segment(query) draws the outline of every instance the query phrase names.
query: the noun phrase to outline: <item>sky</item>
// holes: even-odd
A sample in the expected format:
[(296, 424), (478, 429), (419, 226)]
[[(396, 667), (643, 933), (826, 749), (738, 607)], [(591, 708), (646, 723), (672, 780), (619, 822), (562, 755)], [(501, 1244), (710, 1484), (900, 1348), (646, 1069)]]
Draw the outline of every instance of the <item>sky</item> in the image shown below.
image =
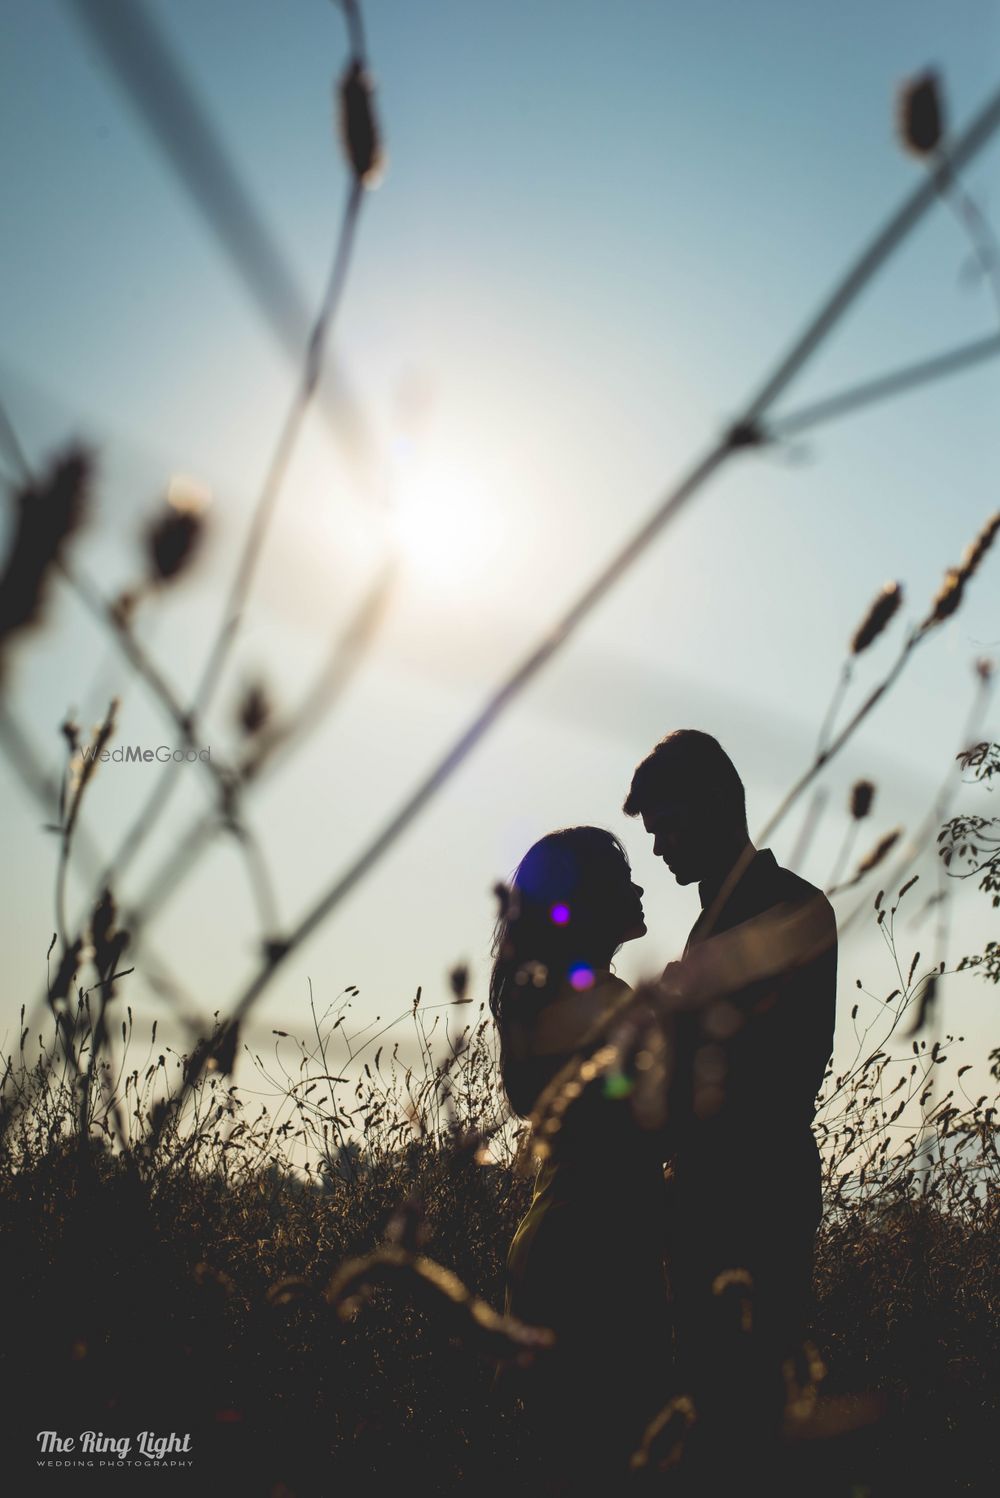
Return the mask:
[[(244, 684), (260, 675), (277, 704), (293, 705), (358, 604), (388, 543), (400, 548), (401, 569), (375, 642), (327, 721), (248, 802), (247, 817), (268, 855), (283, 930), (349, 865), (505, 677), (739, 410), (866, 240), (921, 177), (893, 132), (898, 82), (930, 66), (942, 75), (949, 123), (960, 130), (998, 85), (1000, 5), (979, 0), (822, 4), (690, 0), (482, 4), (372, 0), (362, 6), (388, 168), (366, 199), (319, 404), (347, 385), (371, 439), (363, 458), (316, 413), (298, 442), (237, 641), (202, 735), (219, 759), (239, 745), (233, 712)], [(752, 834), (808, 763), (851, 636), (881, 585), (898, 579), (906, 600), (891, 633), (858, 662), (847, 711), (879, 677), (997, 504), (999, 368), (988, 364), (731, 462), (637, 561), (512, 706), (418, 820), (279, 974), (251, 1017), (250, 1039), (308, 1028), (310, 983), (321, 1011), (349, 984), (357, 1028), (449, 997), (448, 971), (467, 962), (474, 1006), (486, 998), (495, 885), (544, 831), (584, 821), (621, 835), (646, 893), (648, 936), (620, 952), (615, 969), (632, 983), (677, 955), (698, 910), (694, 890), (677, 888), (621, 805), (635, 764), (667, 730), (694, 725), (718, 735), (745, 779)], [(80, 437), (97, 451), (94, 517), (76, 556), (109, 596), (142, 568), (142, 530), (178, 474), (211, 493), (206, 547), (189, 574), (140, 613), (138, 632), (182, 697), (190, 694), (222, 615), (224, 596), (292, 392), (296, 369), (67, 2), (3, 8), (0, 153), (6, 197), (0, 395), (33, 465)], [(349, 179), (334, 130), (333, 89), (348, 56), (343, 16), (329, 0), (147, 0), (310, 307), (321, 297)], [(858, 852), (895, 825), (915, 829), (965, 741), (977, 659), (1000, 650), (999, 555), (987, 558), (960, 611), (916, 651), (898, 684), (825, 774), (826, 807), (798, 871), (825, 885), (844, 836), (850, 786), (863, 775), (878, 791)], [(995, 330), (996, 310), (953, 212), (939, 205), (878, 276), (779, 405), (785, 410)], [(89, 728), (119, 695), (119, 742), (174, 745), (176, 737), (112, 643), (63, 584), (54, 590), (46, 626), (17, 647), (7, 701), (57, 776), (67, 709)], [(256, 966), (259, 934), (245, 871), (232, 843), (218, 842), (163, 910), (151, 938), (207, 1017), (236, 998)], [(11, 767), (0, 758), (6, 972), (0, 1038), (44, 988), (57, 844)], [(157, 767), (103, 765), (88, 790), (82, 823), (109, 850), (149, 793)], [(852, 1052), (856, 981), (883, 997), (897, 984), (892, 959), (868, 920), (842, 944), (839, 1051)], [(118, 891), (125, 903), (154, 880), (165, 851), (209, 802), (198, 768), (185, 766), (159, 828)], [(937, 952), (932, 924), (902, 928), (903, 959), (955, 960), (989, 935), (990, 906), (967, 881), (954, 905), (947, 951)], [(947, 982), (942, 1023), (980, 1060), (996, 1042), (995, 991), (968, 975)], [(990, 143), (962, 179), (985, 213), (996, 212), (1000, 142)], [(126, 994), (137, 1016), (170, 1020), (140, 972)], [(770, 839), (779, 860), (794, 852), (805, 804)], [(81, 915), (92, 883), (72, 872), (70, 910)], [(1000, 737), (994, 703), (975, 725), (975, 737)], [(933, 858), (923, 862), (923, 890), (937, 887)], [(991, 808), (969, 788), (955, 806)]]

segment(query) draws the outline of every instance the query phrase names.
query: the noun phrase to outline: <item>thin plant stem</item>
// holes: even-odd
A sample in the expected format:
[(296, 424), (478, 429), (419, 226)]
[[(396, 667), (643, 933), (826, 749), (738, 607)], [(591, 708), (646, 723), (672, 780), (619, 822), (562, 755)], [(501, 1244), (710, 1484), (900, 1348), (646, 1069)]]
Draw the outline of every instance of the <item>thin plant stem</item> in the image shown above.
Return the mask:
[[(998, 89), (927, 179), (909, 195), (860, 254), (727, 433), (694, 464), (643, 525), (603, 569), (561, 619), (491, 697), (458, 740), (405, 801), (344, 873), (319, 897), (292, 930), (282, 951), (273, 953), (236, 998), (233, 1017), (241, 1018), (269, 985), (282, 962), (315, 931), (405, 831), (506, 709), (641, 553), (732, 455), (760, 442), (759, 421), (803, 367), (873, 277), (935, 202), (941, 180), (966, 165), (1000, 127), (1000, 93)], [(826, 762), (830, 760), (894, 682), (923, 632), (912, 634), (893, 669), (848, 723), (816, 765), (797, 782), (765, 829), (764, 839)]]

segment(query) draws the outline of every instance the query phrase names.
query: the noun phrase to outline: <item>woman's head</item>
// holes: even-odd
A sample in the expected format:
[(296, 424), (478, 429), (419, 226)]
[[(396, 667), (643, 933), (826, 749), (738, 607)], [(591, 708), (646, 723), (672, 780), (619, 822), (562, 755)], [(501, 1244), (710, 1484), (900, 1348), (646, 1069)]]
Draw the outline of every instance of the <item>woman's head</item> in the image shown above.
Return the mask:
[(489, 1005), (503, 1037), (512, 1006), (520, 997), (537, 1007), (568, 979), (575, 986), (589, 986), (595, 969), (605, 968), (622, 943), (645, 934), (640, 887), (633, 882), (627, 855), (619, 840), (607, 830), (581, 825), (552, 832), (535, 843), (523, 857), (512, 878), (494, 937)]
[(605, 966), (623, 942), (644, 932), (640, 887), (633, 883), (629, 862), (623, 846), (613, 834), (597, 827), (579, 826), (551, 832), (534, 844), (523, 857), (510, 882), (506, 933), (516, 956), (558, 967), (563, 955), (596, 966)]

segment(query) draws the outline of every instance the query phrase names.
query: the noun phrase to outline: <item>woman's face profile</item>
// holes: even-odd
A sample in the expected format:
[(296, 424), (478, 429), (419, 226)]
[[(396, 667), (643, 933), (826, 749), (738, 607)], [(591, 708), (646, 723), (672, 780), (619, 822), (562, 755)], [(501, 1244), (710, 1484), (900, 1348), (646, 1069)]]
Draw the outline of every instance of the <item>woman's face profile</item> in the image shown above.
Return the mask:
[(606, 963), (621, 944), (647, 934), (642, 900), (643, 889), (634, 881), (627, 855), (614, 838), (596, 829), (580, 829), (593, 835), (573, 846), (566, 834), (555, 834), (536, 845), (522, 861), (515, 874), (512, 887), (518, 893), (517, 907), (531, 918), (524, 926), (524, 939), (544, 950), (550, 937), (556, 941), (556, 949), (582, 961)]
[(623, 913), (623, 927), (620, 939), (623, 943), (640, 938), (647, 933), (642, 898), (644, 891), (633, 879), (630, 867), (626, 864), (623, 871), (623, 883), (621, 894)]

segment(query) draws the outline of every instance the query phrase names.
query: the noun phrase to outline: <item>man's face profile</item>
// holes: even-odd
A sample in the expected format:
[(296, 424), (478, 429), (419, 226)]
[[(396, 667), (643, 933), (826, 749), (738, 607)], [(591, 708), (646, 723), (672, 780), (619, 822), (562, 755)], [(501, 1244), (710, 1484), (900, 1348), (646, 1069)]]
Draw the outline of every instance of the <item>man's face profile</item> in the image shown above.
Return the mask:
[(659, 798), (642, 811), (642, 819), (646, 830), (654, 839), (654, 855), (662, 859), (680, 885), (685, 885), (702, 879), (702, 865), (704, 861), (704, 834), (699, 832), (698, 819), (690, 802), (675, 797)]

